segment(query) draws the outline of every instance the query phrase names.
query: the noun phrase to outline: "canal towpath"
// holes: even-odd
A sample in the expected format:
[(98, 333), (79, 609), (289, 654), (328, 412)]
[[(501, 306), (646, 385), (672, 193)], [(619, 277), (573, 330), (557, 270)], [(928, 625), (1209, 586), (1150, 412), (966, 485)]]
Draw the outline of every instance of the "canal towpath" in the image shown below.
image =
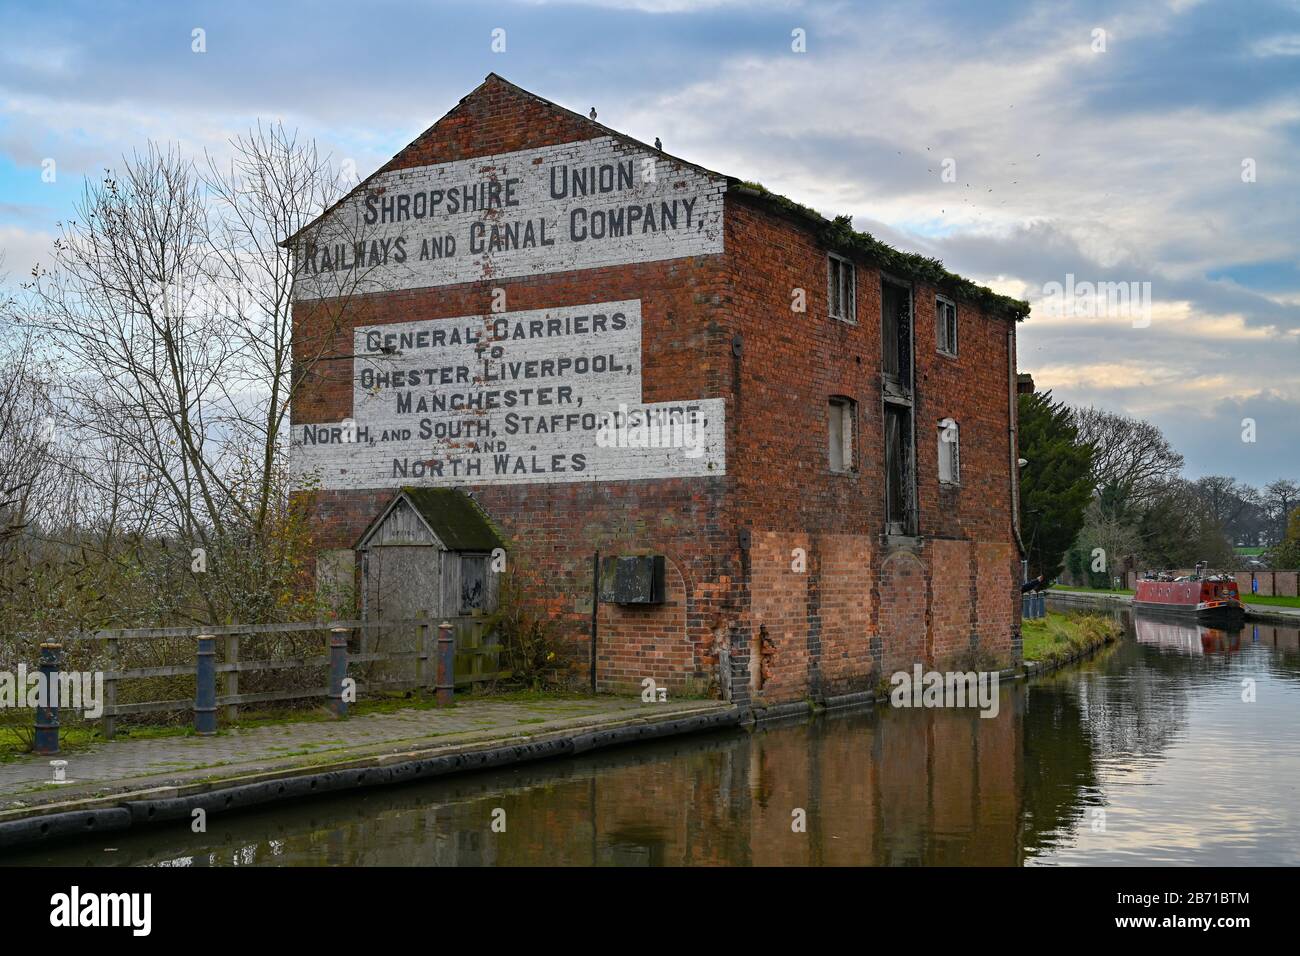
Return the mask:
[[(302, 794), (402, 781), (553, 756), (562, 756), (625, 742), (733, 726), (741, 723), (741, 708), (713, 699), (647, 703), (636, 697), (601, 696), (525, 700), (460, 700), (451, 708), (413, 708), (354, 716), (342, 721), (308, 720), (230, 728), (215, 736), (121, 737), (52, 756), (22, 755), (0, 763), (0, 848), (73, 831), (120, 829), (160, 813), (172, 818), (189, 817), (195, 808), (226, 809)], [(65, 783), (55, 783), (53, 760), (64, 760)]]

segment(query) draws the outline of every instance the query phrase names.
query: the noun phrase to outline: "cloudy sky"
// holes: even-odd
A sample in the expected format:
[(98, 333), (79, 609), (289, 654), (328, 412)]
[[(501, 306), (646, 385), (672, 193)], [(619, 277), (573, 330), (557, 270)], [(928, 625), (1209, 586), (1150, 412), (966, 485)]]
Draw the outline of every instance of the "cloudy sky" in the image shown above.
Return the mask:
[[(1257, 485), (1282, 476), (1300, 480), (1300, 0), (931, 3), (781, 2), (758, 0), (519, 0), (515, 2), (244, 2), (143, 4), (102, 0), (48, 4), (0, 0), (0, 245), (11, 282), (44, 258), (57, 221), (68, 216), (84, 181), (152, 139), (222, 153), (229, 138), (259, 118), (282, 118), (367, 174), (449, 109), (491, 71), (581, 113), (596, 105), (602, 122), (712, 169), (759, 182), (830, 215), (852, 213), (855, 225), (901, 247), (940, 257), (949, 268), (1035, 304), (1035, 314), (1020, 327), (1021, 368), (1059, 397), (1151, 418), (1186, 456), (1188, 477), (1227, 472)], [(1095, 309), (1051, 294), (1072, 281), (1150, 283), (1149, 309)], [(495, 29), (505, 30), (505, 52), (491, 50)], [(206, 52), (193, 52), (194, 29), (203, 29)], [(1255, 442), (1242, 441), (1246, 419), (1253, 421)]]

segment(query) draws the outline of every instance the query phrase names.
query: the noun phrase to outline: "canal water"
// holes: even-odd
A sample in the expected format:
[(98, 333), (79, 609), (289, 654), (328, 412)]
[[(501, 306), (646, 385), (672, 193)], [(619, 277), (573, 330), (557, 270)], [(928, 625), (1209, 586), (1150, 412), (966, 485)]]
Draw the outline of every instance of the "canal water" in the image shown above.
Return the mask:
[(980, 718), (977, 711), (875, 709), (663, 742), (432, 783), (369, 791), (209, 820), (209, 833), (193, 835), (185, 825), (103, 837), (102, 842), (47, 848), (2, 862), (26, 864), (198, 866), (316, 865), (849, 865), (1300, 864), (1300, 631), (1250, 622), (1238, 633), (1133, 617), (1124, 611), (1126, 638), (1091, 660), (1025, 684), (1004, 685), (997, 718)]

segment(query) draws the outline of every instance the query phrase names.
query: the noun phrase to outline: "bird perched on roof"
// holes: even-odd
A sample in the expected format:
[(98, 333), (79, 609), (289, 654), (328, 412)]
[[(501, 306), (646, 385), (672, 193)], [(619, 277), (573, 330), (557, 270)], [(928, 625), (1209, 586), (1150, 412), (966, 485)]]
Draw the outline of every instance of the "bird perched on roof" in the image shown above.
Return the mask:
[(594, 106), (590, 108), (589, 118), (593, 120), (597, 119), (597, 112)]
[(662, 150), (662, 144), (660, 138), (656, 137), (654, 142), (654, 146), (656, 150)]

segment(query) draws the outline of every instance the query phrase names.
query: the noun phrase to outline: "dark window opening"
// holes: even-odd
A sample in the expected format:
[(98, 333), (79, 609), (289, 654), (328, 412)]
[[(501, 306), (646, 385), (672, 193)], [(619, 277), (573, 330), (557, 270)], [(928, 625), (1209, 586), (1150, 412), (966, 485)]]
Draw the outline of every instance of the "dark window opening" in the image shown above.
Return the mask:
[(911, 408), (886, 403), (884, 420), (885, 432), (886, 498), (886, 534), (912, 535), (916, 533), (913, 468)]
[(488, 557), (484, 555), (462, 555), (460, 559), (461, 567), (460, 580), (461, 584), (460, 607), (459, 614), (469, 614), (486, 609), (487, 597), (487, 583)]
[(911, 390), (911, 325), (912, 319), (910, 289), (882, 279), (882, 370), (887, 379), (907, 390)]

